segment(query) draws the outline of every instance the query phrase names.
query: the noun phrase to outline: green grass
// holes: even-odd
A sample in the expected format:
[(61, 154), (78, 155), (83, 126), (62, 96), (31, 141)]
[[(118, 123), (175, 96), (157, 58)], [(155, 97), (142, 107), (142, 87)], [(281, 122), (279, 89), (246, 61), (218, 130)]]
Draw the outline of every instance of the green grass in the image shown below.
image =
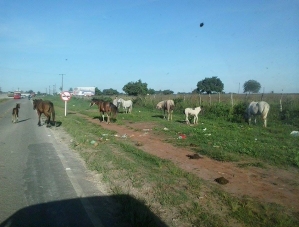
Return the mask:
[[(113, 195), (130, 195), (136, 198), (137, 204), (120, 196), (118, 202), (122, 205), (124, 221), (129, 222), (131, 226), (160, 226), (159, 221), (147, 211), (142, 208), (141, 204), (147, 207), (170, 226), (228, 226), (232, 225), (243, 226), (299, 226), (299, 221), (294, 214), (290, 213), (287, 208), (273, 204), (261, 203), (249, 198), (239, 198), (226, 193), (210, 183), (199, 179), (195, 176), (182, 170), (169, 161), (161, 159), (144, 152), (125, 140), (120, 140), (112, 136), (114, 133), (92, 123), (75, 113), (80, 113), (92, 118), (99, 115), (97, 108), (89, 109), (87, 101), (73, 99), (72, 103), (68, 103), (70, 114), (64, 117), (64, 103), (59, 100), (54, 100), (57, 116), (57, 120), (62, 122), (62, 126), (73, 138), (72, 146), (81, 154), (90, 169), (97, 171), (102, 177), (102, 181), (108, 185)], [(130, 115), (119, 114), (116, 123), (121, 125), (129, 122), (150, 121), (158, 124), (153, 133), (163, 134), (178, 146), (190, 146), (198, 152), (222, 161), (240, 161), (239, 166), (244, 168), (250, 166), (264, 168), (264, 163), (280, 166), (296, 166), (296, 158), (298, 158), (298, 138), (291, 138), (287, 133), (291, 127), (283, 124), (265, 129), (259, 125), (250, 127), (245, 124), (230, 123), (220, 119), (213, 120), (200, 117), (200, 124), (192, 127), (182, 124), (183, 116), (175, 112), (173, 122), (168, 122), (160, 118), (161, 112), (151, 109), (135, 107)], [(91, 145), (90, 140), (100, 141), (104, 134), (108, 134), (109, 140), (101, 140), (98, 146)], [(188, 135), (185, 140), (177, 139), (180, 132)], [(164, 131), (165, 126), (169, 131)]]
[[(245, 123), (236, 123), (230, 122), (220, 117), (212, 118), (206, 114), (203, 116), (199, 116), (199, 124), (192, 127), (185, 124), (184, 119), (184, 115), (175, 112), (173, 118), (173, 122), (169, 122), (162, 119), (162, 112), (153, 108), (134, 106), (132, 114), (118, 114), (116, 124), (123, 125), (129, 122), (152, 122), (157, 124), (157, 128), (153, 129), (158, 133), (162, 133), (168, 136), (170, 142), (178, 146), (193, 146), (194, 151), (220, 161), (241, 161), (248, 158), (254, 158), (258, 162), (262, 162), (281, 167), (299, 167), (299, 151), (298, 137), (294, 137), (290, 136), (290, 132), (296, 129), (293, 125), (284, 123), (275, 117), (269, 121), (268, 128), (263, 128), (261, 119), (259, 119), (258, 124), (249, 126)], [(72, 98), (68, 103), (68, 112), (72, 111), (80, 113), (92, 118), (99, 117), (100, 114), (96, 107), (89, 108), (89, 100)], [(56, 106), (64, 108), (64, 103), (58, 98), (51, 98)], [(184, 133), (188, 138), (184, 140), (177, 140), (179, 133)], [(163, 128), (168, 128), (168, 131), (164, 131)], [(270, 116), (276, 114), (270, 112)]]

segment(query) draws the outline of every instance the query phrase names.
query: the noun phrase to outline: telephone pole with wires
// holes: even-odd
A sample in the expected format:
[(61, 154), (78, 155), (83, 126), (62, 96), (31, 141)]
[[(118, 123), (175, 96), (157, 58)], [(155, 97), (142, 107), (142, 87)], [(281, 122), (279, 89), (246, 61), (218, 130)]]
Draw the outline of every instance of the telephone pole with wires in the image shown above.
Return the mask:
[(62, 76), (62, 81), (61, 92), (63, 92), (63, 76), (67, 74), (58, 74)]

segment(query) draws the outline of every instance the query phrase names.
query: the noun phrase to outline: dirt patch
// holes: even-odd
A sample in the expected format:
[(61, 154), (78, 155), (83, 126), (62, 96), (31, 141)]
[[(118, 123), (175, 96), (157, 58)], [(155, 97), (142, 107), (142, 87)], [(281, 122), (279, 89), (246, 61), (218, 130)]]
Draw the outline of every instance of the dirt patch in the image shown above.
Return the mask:
[[(248, 196), (253, 197), (262, 202), (275, 203), (282, 205), (296, 212), (299, 212), (299, 172), (297, 169), (287, 170), (270, 167), (263, 169), (250, 166), (246, 168), (239, 168), (236, 163), (224, 162), (217, 161), (201, 155), (200, 158), (189, 158), (195, 154), (191, 149), (192, 146), (188, 148), (182, 148), (174, 146), (172, 144), (165, 142), (166, 137), (154, 133), (152, 129), (160, 127), (149, 122), (141, 123), (134, 123), (128, 122), (126, 125), (108, 124), (101, 122), (97, 119), (85, 118), (106, 129), (116, 131), (120, 139), (128, 139), (140, 149), (151, 154), (171, 161), (181, 168), (194, 174), (203, 179), (228, 192), (237, 196)], [(218, 184), (215, 179), (224, 177), (229, 183), (222, 185)]]

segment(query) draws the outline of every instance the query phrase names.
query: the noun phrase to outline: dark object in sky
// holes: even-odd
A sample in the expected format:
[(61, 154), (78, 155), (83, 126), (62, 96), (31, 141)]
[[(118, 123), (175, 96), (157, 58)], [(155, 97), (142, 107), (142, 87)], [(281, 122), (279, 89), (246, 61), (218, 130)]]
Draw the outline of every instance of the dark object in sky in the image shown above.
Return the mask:
[(204, 23), (200, 23), (200, 27), (203, 27), (204, 25)]

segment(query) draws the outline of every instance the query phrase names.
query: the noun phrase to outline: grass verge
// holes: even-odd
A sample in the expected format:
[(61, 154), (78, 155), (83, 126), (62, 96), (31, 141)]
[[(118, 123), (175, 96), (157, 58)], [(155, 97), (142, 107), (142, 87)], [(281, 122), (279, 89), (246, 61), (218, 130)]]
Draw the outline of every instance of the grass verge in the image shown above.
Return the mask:
[[(74, 138), (72, 144), (73, 148), (79, 152), (84, 159), (90, 169), (97, 171), (102, 176), (102, 180), (109, 188), (112, 195), (120, 195), (127, 194), (134, 197), (138, 203), (146, 206), (150, 211), (142, 209), (142, 206), (132, 203), (120, 196), (118, 202), (123, 206), (123, 220), (133, 226), (299, 226), (298, 221), (295, 215), (289, 212), (287, 208), (272, 204), (266, 204), (260, 203), (249, 198), (238, 198), (226, 193), (207, 182), (200, 180), (195, 176), (182, 170), (169, 161), (160, 159), (146, 153), (125, 141), (109, 136), (109, 140), (104, 139), (106, 134), (111, 135), (115, 133), (105, 130), (97, 125), (90, 123), (85, 119), (74, 114), (70, 114), (65, 119), (63, 116), (63, 109), (58, 107), (56, 110), (58, 119), (62, 119), (62, 125), (67, 132)], [(166, 122), (165, 127), (172, 128), (171, 124)], [(97, 141), (97, 145), (91, 143), (91, 141)]]

